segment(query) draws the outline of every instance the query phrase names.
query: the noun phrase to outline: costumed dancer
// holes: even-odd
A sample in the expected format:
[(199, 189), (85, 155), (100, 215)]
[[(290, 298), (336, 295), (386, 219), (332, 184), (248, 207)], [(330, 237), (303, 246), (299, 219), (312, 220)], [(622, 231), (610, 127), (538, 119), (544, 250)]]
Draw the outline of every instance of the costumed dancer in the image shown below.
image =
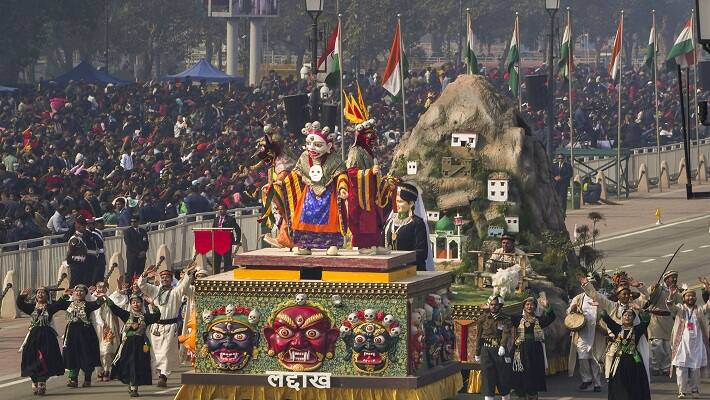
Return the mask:
[[(555, 320), (555, 313), (548, 304), (546, 297), (542, 296), (538, 299), (530, 296), (523, 301), (523, 314), (512, 322), (515, 330), (512, 386), (517, 393), (524, 394), (528, 400), (537, 400), (539, 392), (546, 392), (546, 379), (547, 361), (544, 344), (545, 338), (543, 330)], [(537, 314), (538, 304), (542, 310), (542, 314)]]
[[(119, 346), (120, 340), (120, 326), (117, 317), (112, 314), (108, 304), (103, 303), (100, 308), (93, 312), (93, 316), (96, 332), (99, 339), (99, 349), (101, 365), (101, 370), (97, 375), (97, 380), (108, 382), (110, 379), (110, 374), (113, 360)], [(98, 299), (105, 297), (109, 288), (108, 282), (97, 282), (93, 296)]]
[(272, 131), (271, 125), (265, 125), (263, 138), (258, 141), (255, 155), (260, 161), (250, 169), (256, 170), (265, 164), (268, 168), (268, 184), (262, 189), (262, 203), (264, 207), (264, 212), (258, 221), (267, 220), (267, 225), (276, 228), (276, 236), (265, 235), (264, 240), (274, 247), (280, 247), (293, 248), (293, 243), (291, 239), (290, 216), (291, 209), (288, 205), (288, 195), (286, 191), (287, 187), (293, 188), (289, 179), (289, 185), (284, 185), (295, 165), (294, 158), (284, 145), (282, 137), (277, 133)]
[[(620, 281), (615, 293), (617, 301), (612, 301), (599, 293), (589, 281), (588, 277), (582, 277), (580, 280), (582, 288), (587, 295), (597, 302), (600, 311), (605, 311), (619, 326), (622, 322), (622, 315), (625, 310), (633, 309), (633, 307), (642, 307), (643, 301), (639, 298), (632, 300), (633, 295), (631, 291), (631, 287), (637, 288), (642, 296), (648, 297), (648, 293), (642, 283), (634, 279)], [(648, 369), (646, 376), (650, 380), (650, 351), (648, 341), (646, 335), (638, 338), (639, 352), (643, 360), (643, 365)], [(605, 376), (609, 376), (609, 369), (611, 366), (610, 354), (607, 352), (604, 363), (605, 367)], [(638, 315), (634, 322), (636, 324), (640, 323)]]
[(178, 348), (179, 344), (177, 336), (179, 332), (177, 324), (179, 311), (182, 305), (182, 298), (189, 286), (192, 278), (192, 271), (195, 266), (194, 262), (186, 270), (184, 275), (175, 287), (171, 286), (173, 278), (171, 271), (164, 270), (159, 272), (160, 287), (147, 282), (147, 276), (157, 271), (157, 266), (152, 265), (144, 271), (137, 283), (143, 295), (151, 297), (154, 304), (159, 310), (162, 319), (150, 327), (151, 357), (153, 369), (158, 371), (159, 375), (157, 387), (167, 387), (167, 378), (173, 369), (178, 366)]
[(84, 374), (84, 381), (81, 387), (91, 387), (91, 375), (96, 367), (101, 366), (98, 337), (90, 319), (90, 314), (101, 307), (96, 301), (85, 301), (89, 290), (84, 284), (78, 284), (73, 291), (73, 300), (59, 306), (66, 310), (67, 316), (67, 324), (65, 330), (63, 348), (63, 356), (69, 379), (67, 386), (73, 388), (78, 388), (78, 378), (80, 369)]
[(480, 392), (484, 395), (485, 400), (494, 400), (496, 391), (502, 396), (502, 400), (509, 400), (511, 388), (511, 358), (506, 348), (510, 335), (512, 325), (510, 317), (502, 313), (503, 298), (495, 295), (488, 298), (488, 308), (489, 312), (483, 315), (478, 319), (476, 328), (475, 361), (480, 364), (481, 376), (482, 383)]
[(118, 379), (125, 384), (129, 385), (129, 391), (130, 397), (139, 397), (138, 386), (143, 385), (152, 385), (151, 359), (150, 352), (150, 343), (147, 333), (147, 325), (159, 323), (161, 313), (143, 313), (143, 299), (139, 293), (133, 293), (130, 297), (130, 305), (128, 311), (116, 305), (109, 299), (105, 299), (107, 305), (112, 313), (122, 320), (124, 324), (121, 335), (121, 344), (117, 355), (113, 362), (113, 367), (110, 374), (111, 379)]
[[(567, 314), (574, 312), (580, 313), (584, 316), (585, 324), (581, 330), (571, 332), (570, 348), (568, 362), (568, 371), (569, 377), (574, 376), (575, 366), (579, 365), (579, 374), (582, 381), (579, 390), (585, 390), (593, 385), (593, 392), (601, 392), (602, 378), (601, 364), (604, 360), (606, 348), (607, 329), (600, 315), (601, 310), (593, 299), (583, 291), (572, 299), (567, 310)], [(589, 279), (591, 285), (598, 281)]]
[(53, 376), (62, 376), (64, 372), (64, 364), (59, 347), (56, 330), (52, 327), (52, 321), (54, 314), (66, 307), (66, 298), (53, 303), (50, 302), (49, 291), (45, 288), (36, 288), (34, 304), (27, 302), (31, 289), (26, 288), (21, 291), (16, 303), (18, 308), (24, 313), (31, 317), (29, 330), (21, 347), (22, 354), (21, 361), (21, 376), (30, 378), (32, 382), (32, 387), (34, 395), (46, 395), (46, 381)]
[[(685, 289), (682, 293), (682, 303), (677, 304), (672, 296), (668, 297), (667, 304), (676, 317), (672, 331), (672, 341), (671, 345), (672, 353), (672, 364), (675, 369), (679, 393), (678, 398), (685, 398), (691, 393), (694, 399), (699, 397), (700, 375), (708, 376), (708, 360), (710, 360), (710, 347), (708, 331), (708, 322), (704, 315), (710, 308), (710, 299), (700, 306), (696, 305), (696, 293), (694, 289)], [(706, 278), (700, 278), (706, 291), (710, 291), (710, 281)], [(671, 296), (676, 291), (671, 290)]]
[[(297, 199), (291, 222), (293, 233), (293, 240), (299, 255), (311, 255), (311, 249), (327, 249), (326, 255), (338, 255), (338, 248), (343, 246), (347, 217), (344, 203), (348, 196), (345, 166), (339, 156), (333, 153), (333, 138), (328, 127), (321, 128), (321, 124), (316, 121), (306, 125), (302, 131), (306, 136), (306, 149), (299, 157), (288, 183), (295, 186), (290, 190), (297, 196), (288, 195), (289, 199)], [(293, 178), (294, 173), (299, 179)]]
[(418, 271), (433, 270), (433, 256), (429, 244), (428, 228), (424, 219), (426, 215), (419, 191), (415, 186), (407, 183), (399, 183), (396, 198), (396, 212), (393, 211), (385, 226), (384, 232), (385, 246), (400, 251), (416, 251), (416, 265)]
[(378, 136), (374, 128), (375, 121), (371, 119), (355, 126), (355, 142), (350, 148), (346, 162), (349, 183), (348, 214), (348, 226), (352, 234), (352, 247), (358, 247), (360, 254), (389, 254), (389, 249), (383, 247), (382, 235), (381, 233), (386, 221), (384, 208), (387, 204), (391, 193), (391, 179), (381, 177), (379, 168), (374, 157), (373, 148)]
[(607, 357), (610, 361), (607, 371), (607, 377), (609, 381), (608, 400), (651, 400), (647, 369), (639, 347), (640, 342), (645, 338), (650, 316), (646, 313), (637, 314), (634, 308), (640, 308), (634, 304), (632, 308), (628, 308), (621, 312), (621, 324), (604, 311), (601, 316), (614, 336), (607, 350)]
[(674, 289), (675, 293), (671, 296), (674, 304), (682, 303), (682, 299), (680, 293), (677, 289), (677, 284), (678, 272), (674, 271), (668, 271), (662, 275), (662, 281), (660, 285), (651, 287), (650, 296), (647, 302), (646, 307), (651, 316), (650, 324), (648, 330), (651, 354), (651, 367), (652, 375), (669, 375), (671, 366), (671, 349), (670, 342), (674, 319), (666, 303), (670, 295), (670, 291)]

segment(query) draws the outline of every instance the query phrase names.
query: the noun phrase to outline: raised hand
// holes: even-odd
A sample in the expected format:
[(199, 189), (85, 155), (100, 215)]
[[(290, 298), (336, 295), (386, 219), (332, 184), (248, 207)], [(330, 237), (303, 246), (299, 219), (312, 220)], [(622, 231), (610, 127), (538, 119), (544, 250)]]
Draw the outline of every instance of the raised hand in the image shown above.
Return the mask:
[(701, 282), (704, 286), (706, 291), (710, 291), (710, 280), (706, 277), (698, 277), (699, 282)]
[(21, 295), (26, 296), (30, 294), (32, 290), (31, 288), (23, 288), (20, 293)]

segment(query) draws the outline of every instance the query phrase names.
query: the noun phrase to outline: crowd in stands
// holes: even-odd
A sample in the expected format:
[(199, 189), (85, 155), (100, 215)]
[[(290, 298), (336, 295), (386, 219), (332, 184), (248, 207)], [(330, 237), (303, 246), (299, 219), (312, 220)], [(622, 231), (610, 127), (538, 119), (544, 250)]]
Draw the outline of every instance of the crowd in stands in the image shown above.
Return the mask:
[[(105, 226), (128, 226), (130, 215), (138, 215), (142, 224), (152, 223), (186, 214), (209, 212), (221, 204), (229, 208), (259, 205), (260, 186), (266, 181), (265, 171), (253, 170), (256, 140), (263, 135), (263, 126), (268, 124), (283, 136), (293, 154), (299, 154), (303, 145), (299, 129), (288, 129), (282, 97), (288, 95), (311, 92), (313, 81), (269, 72), (256, 88), (189, 82), (138, 83), (120, 86), (71, 82), (64, 88), (47, 81), (32, 89), (0, 95), (0, 244), (70, 232), (77, 216), (102, 218)], [(575, 133), (585, 147), (612, 145), (616, 134), (616, 89), (603, 68), (577, 66), (573, 90)], [(655, 143), (655, 122), (653, 112), (653, 84), (644, 70), (628, 71), (624, 74), (622, 146), (638, 147)], [(401, 102), (390, 98), (378, 82), (382, 79), (374, 71), (357, 76), (363, 95), (381, 135), (376, 152), (380, 164), (388, 165), (394, 147), (403, 134)], [(449, 64), (441, 67), (410, 71), (406, 91), (408, 130), (415, 126), (418, 118), (457, 75), (465, 71), (465, 66)], [(674, 75), (663, 73), (658, 78), (661, 107), (661, 132), (664, 142), (680, 141), (679, 112)], [(566, 86), (558, 84), (554, 146), (564, 145), (569, 137)], [(523, 115), (534, 134), (544, 139), (545, 112), (533, 110), (523, 85)], [(507, 93), (507, 75), (496, 68), (481, 71), (501, 93)], [(354, 91), (354, 76), (345, 76), (346, 90)], [(346, 147), (352, 138), (345, 134)]]

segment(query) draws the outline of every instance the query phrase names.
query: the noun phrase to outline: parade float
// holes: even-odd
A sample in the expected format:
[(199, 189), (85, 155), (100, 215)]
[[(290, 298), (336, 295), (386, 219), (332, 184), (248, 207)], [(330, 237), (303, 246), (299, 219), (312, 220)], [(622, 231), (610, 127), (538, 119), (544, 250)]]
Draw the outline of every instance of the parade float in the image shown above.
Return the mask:
[[(423, 187), (418, 200), (426, 205), (430, 252), (440, 263), (435, 271), (425, 271), (416, 251), (381, 252), (370, 242), (371, 249), (343, 249), (348, 231), (364, 244), (368, 227), (363, 224), (385, 200), (382, 191), (390, 182), (366, 162), (356, 168), (328, 155), (332, 146), (326, 129), (311, 123), (304, 128), (307, 149), (298, 159), (286, 162), (277, 140), (264, 138), (260, 151), (270, 168), (270, 186), (264, 197), (268, 218), (277, 217), (270, 242), (285, 247), (264, 249), (236, 255), (237, 269), (196, 281), (196, 370), (184, 374), (177, 399), (360, 398), (444, 399), (453, 397), (464, 384), (460, 370), (470, 371), (466, 389), (477, 393), (480, 380), (475, 359), (476, 323), (491, 292), (505, 293), (507, 314), (519, 314), (523, 297), (545, 293), (557, 315), (565, 315), (566, 293), (546, 278), (544, 258), (536, 249), (545, 234), (567, 232), (549, 173), (549, 163), (543, 145), (532, 137), (511, 103), (498, 94), (481, 76), (460, 76), (422, 116), (417, 125), (398, 145), (388, 177), (399, 177), (398, 204), (403, 187)], [(566, 369), (567, 334), (559, 320), (545, 330), (550, 374)], [(515, 235), (525, 250), (499, 248), (502, 235)], [(367, 145), (368, 131), (358, 124), (355, 142)], [(385, 228), (385, 243), (398, 239), (399, 228)], [(354, 209), (360, 213), (347, 231), (344, 222)]]

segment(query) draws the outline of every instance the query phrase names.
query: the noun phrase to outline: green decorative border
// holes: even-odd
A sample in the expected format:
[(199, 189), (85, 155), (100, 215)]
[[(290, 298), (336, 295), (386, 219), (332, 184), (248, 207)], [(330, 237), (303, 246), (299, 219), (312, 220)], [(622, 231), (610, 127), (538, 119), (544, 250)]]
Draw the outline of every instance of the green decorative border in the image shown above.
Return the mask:
[[(263, 328), (272, 310), (279, 304), (288, 300), (293, 300), (296, 296), (273, 295), (253, 293), (236, 293), (231, 291), (227, 293), (197, 293), (197, 337), (196, 346), (197, 350), (196, 371), (204, 373), (231, 373), (226, 371), (215, 368), (208, 355), (204, 356), (199, 353), (204, 343), (202, 333), (206, 328), (201, 318), (204, 309), (212, 310), (222, 305), (231, 304), (245, 306), (258, 311), (261, 316), (257, 326), (262, 336), (258, 346), (258, 355), (250, 361), (243, 370), (233, 372), (243, 374), (262, 374), (267, 371), (276, 371), (285, 370), (277, 363), (276, 358), (267, 356), (267, 347), (263, 332)], [(389, 364), (388, 368), (384, 371), (383, 376), (407, 376), (407, 349), (408, 327), (407, 300), (406, 296), (354, 296), (346, 294), (341, 294), (341, 303), (339, 307), (334, 306), (329, 295), (309, 295), (307, 300), (319, 303), (329, 310), (335, 318), (334, 323), (337, 329), (350, 313), (370, 308), (383, 311), (394, 316), (400, 323), (401, 329), (400, 339), (397, 351), (397, 362)], [(345, 349), (345, 344), (340, 337), (336, 344), (335, 354), (333, 359), (325, 361), (319, 372), (327, 372), (339, 375), (350, 375), (359, 376), (352, 364), (343, 360)]]

